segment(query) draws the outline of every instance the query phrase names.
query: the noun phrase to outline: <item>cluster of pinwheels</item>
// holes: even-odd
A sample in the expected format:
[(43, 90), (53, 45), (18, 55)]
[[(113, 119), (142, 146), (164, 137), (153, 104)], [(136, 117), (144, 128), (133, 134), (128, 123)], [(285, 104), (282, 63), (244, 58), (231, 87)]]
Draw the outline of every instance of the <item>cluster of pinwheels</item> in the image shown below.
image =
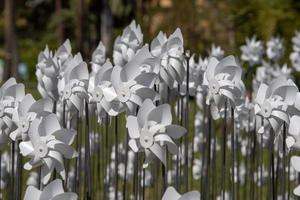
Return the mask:
[[(25, 94), (25, 89), (23, 84), (17, 83), (14, 78), (11, 78), (5, 82), (0, 89), (1, 97), (1, 141), (2, 149), (9, 141), (12, 145), (12, 152), (16, 152), (15, 144), (18, 145), (17, 151), (30, 160), (24, 164), (24, 169), (29, 170), (36, 168), (40, 168), (40, 176), (41, 184), (46, 184), (50, 181), (51, 177), (54, 173), (59, 173), (63, 180), (65, 180), (65, 176), (64, 159), (70, 159), (76, 157), (77, 154), (75, 150), (70, 146), (72, 143), (76, 134), (75, 130), (65, 129), (63, 128), (60, 123), (57, 116), (53, 112), (53, 101), (49, 98), (44, 98), (36, 101), (31, 94)], [(17, 166), (11, 165), (9, 170), (14, 170)], [(49, 196), (49, 191), (45, 193)], [(11, 159), (15, 159), (14, 155)]]
[[(212, 45), (207, 57), (197, 56), (184, 49), (183, 37), (179, 27), (169, 36), (161, 31), (148, 45), (144, 43), (140, 25), (133, 21), (115, 41), (111, 61), (107, 56), (105, 46), (100, 42), (92, 54), (90, 64), (79, 53), (73, 54), (70, 41), (66, 40), (56, 51), (52, 51), (47, 47), (39, 54), (36, 66), (37, 88), (42, 98), (36, 101), (31, 94), (26, 94), (24, 85), (11, 78), (4, 83), (0, 89), (0, 143), (3, 148), (10, 142), (12, 164), (2, 154), (1, 169), (1, 187), (8, 184), (4, 177), (16, 175), (12, 179), (16, 182), (11, 191), (16, 193), (16, 199), (20, 198), (20, 177), (21, 155), (26, 159), (24, 169), (30, 171), (24, 199), (69, 199), (92, 198), (95, 179), (102, 190), (101, 199), (110, 199), (145, 198), (145, 188), (158, 184), (159, 164), (154, 171), (152, 163), (156, 160), (161, 164), (163, 193), (163, 200), (171, 200), (200, 199), (200, 193), (196, 191), (188, 192), (195, 181), (200, 181), (201, 199), (210, 199), (241, 198), (235, 187), (242, 185), (247, 189), (249, 176), (252, 184), (262, 188), (269, 176), (269, 189), (271, 196), (286, 195), (285, 184), (281, 187), (284, 194), (274, 191), (275, 185), (274, 180), (289, 181), (293, 179), (286, 161), (292, 151), (300, 149), (300, 92), (292, 77), (293, 70), (300, 71), (300, 36), (298, 32), (292, 40), (293, 48), (290, 58), (293, 68), (289, 68), (282, 61), (284, 54), (284, 44), (282, 38), (276, 37), (269, 40), (264, 48), (263, 43), (254, 37), (246, 39), (246, 44), (241, 47), (241, 64), (237, 58), (231, 55), (227, 56), (220, 46)], [(249, 160), (255, 161), (256, 152), (263, 154), (265, 146), (268, 150), (271, 164), (268, 169), (261, 156), (253, 168)], [(296, 172), (300, 172), (300, 157), (292, 156), (290, 162)], [(217, 185), (217, 163), (221, 163), (221, 191)], [(250, 89), (245, 86), (243, 78), (251, 78)], [(274, 173), (275, 162), (282, 171), (280, 176)], [(128, 186), (133, 178), (133, 193), (129, 195)], [(294, 194), (300, 196), (300, 185), (294, 189)], [(125, 143), (118, 142), (125, 131)], [(123, 189), (120, 193), (119, 176), (123, 182)], [(250, 66), (244, 75), (242, 65)], [(194, 133), (189, 127), (193, 118)], [(216, 154), (221, 151), (222, 159), (218, 160)], [(226, 157), (226, 152), (231, 153), (231, 161)], [(186, 193), (180, 196), (177, 190), (182, 192), (182, 187)], [(221, 137), (216, 132), (223, 128)], [(176, 190), (171, 187), (166, 187), (176, 183)], [(65, 188), (73, 192), (64, 192)], [(80, 182), (84, 175), (84, 183)], [(230, 174), (230, 180), (225, 179)]]

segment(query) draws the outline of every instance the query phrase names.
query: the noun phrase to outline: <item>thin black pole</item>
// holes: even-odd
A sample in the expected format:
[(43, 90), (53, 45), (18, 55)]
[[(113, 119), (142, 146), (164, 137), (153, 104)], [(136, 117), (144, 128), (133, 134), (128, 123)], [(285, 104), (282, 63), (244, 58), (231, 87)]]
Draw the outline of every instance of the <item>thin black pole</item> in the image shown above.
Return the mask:
[(202, 151), (202, 163), (203, 163), (201, 167), (200, 187), (200, 190), (198, 191), (202, 191), (204, 199), (206, 196), (205, 192), (206, 192), (204, 185), (205, 185), (204, 182), (206, 175), (205, 177), (206, 167), (206, 159), (207, 135), (209, 135), (205, 133), (207, 133), (207, 125), (206, 120), (207, 106), (205, 102), (205, 96), (203, 99), (203, 136), (202, 149), (201, 153)]
[(133, 180), (134, 188), (134, 200), (138, 200), (138, 171), (139, 167), (138, 160), (139, 162), (138, 156), (139, 158), (138, 153), (135, 154), (134, 169), (134, 182)]
[(285, 174), (286, 166), (286, 148), (285, 144), (286, 138), (286, 124), (284, 121), (283, 128), (283, 143), (282, 141), (283, 145), (283, 171), (282, 169), (283, 173), (283, 183), (282, 181), (283, 185), (282, 183), (283, 191), (283, 200), (287, 199), (286, 198), (286, 190), (285, 192), (286, 186), (286, 172)]
[(235, 198), (235, 140), (234, 142), (235, 138), (235, 134), (234, 119), (234, 110), (235, 109), (231, 108), (231, 130), (232, 128), (231, 141), (232, 157), (232, 170), (231, 174), (232, 188), (232, 199), (234, 200)]
[[(19, 145), (21, 141), (19, 139), (17, 142), (17, 161), (16, 165), (17, 163), (16, 179), (16, 186), (15, 190), (16, 200), (17, 200), (21, 199), (22, 183), (21, 185), (22, 177), (22, 157), (20, 153)], [(0, 163), (1, 165), (1, 161)]]
[(88, 104), (89, 103), (85, 102), (85, 108), (86, 116), (85, 114), (86, 119), (86, 123), (85, 140), (85, 174), (86, 172), (85, 179), (85, 187), (87, 187), (87, 189), (85, 193), (85, 196), (86, 200), (90, 200), (92, 196), (92, 188), (91, 171), (91, 165), (90, 150), (90, 146), (89, 129), (89, 111)]
[(227, 129), (227, 101), (225, 101), (224, 114), (223, 131), (223, 135), (222, 152), (223, 153), (222, 160), (222, 199), (225, 200), (225, 190), (226, 184), (225, 186), (226, 170), (226, 141), (227, 137), (226, 136), (227, 132), (226, 127)]
[(207, 170), (206, 177), (206, 182), (207, 186), (206, 193), (206, 199), (210, 199), (210, 180), (211, 174), (210, 170), (211, 158), (211, 128), (212, 122), (210, 110), (211, 105), (209, 105), (208, 118), (208, 147), (207, 145), (208, 149), (207, 161), (207, 165), (206, 172)]
[(12, 141), (11, 146), (11, 194), (10, 192), (11, 196), (11, 199), (14, 200), (15, 198), (15, 190), (14, 186), (15, 187), (14, 183), (15, 175), (15, 171), (14, 173), (15, 169), (15, 143), (16, 142)]
[(189, 121), (189, 66), (190, 51), (188, 49), (185, 54), (186, 61), (187, 65), (186, 76), (186, 92), (185, 96), (186, 100), (185, 110), (185, 127), (187, 131), (187, 133), (185, 137), (184, 136), (185, 144), (185, 166), (184, 170), (185, 182), (185, 191), (186, 193), (189, 189), (188, 168), (189, 170), (188, 155), (189, 157), (188, 146), (188, 139)]
[(115, 191), (114, 191), (115, 193), (114, 198), (115, 196), (115, 200), (118, 200), (118, 149), (119, 145), (118, 138), (119, 140), (118, 136), (119, 137), (118, 131), (119, 133), (118, 126), (119, 126), (118, 123), (118, 116), (116, 116), (115, 119)]
[(126, 136), (125, 147), (125, 161), (124, 165), (125, 165), (124, 169), (125, 167), (124, 171), (125, 169), (124, 175), (123, 190), (123, 199), (126, 199), (126, 191), (127, 183), (126, 185), (127, 181), (127, 172), (128, 156), (128, 145), (129, 139), (128, 135), (128, 131), (126, 128), (126, 134), (125, 138)]

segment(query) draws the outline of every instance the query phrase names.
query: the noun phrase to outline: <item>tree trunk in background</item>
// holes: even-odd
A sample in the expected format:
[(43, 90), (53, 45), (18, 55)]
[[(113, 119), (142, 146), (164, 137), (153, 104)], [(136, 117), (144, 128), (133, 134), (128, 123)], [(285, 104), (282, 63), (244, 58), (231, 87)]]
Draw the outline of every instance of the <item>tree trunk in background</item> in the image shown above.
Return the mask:
[(64, 24), (62, 18), (62, 0), (56, 0), (55, 2), (56, 14), (57, 18), (58, 16), (59, 21), (57, 25), (57, 35), (59, 40), (59, 44), (62, 44), (63, 43), (65, 39), (64, 32)]
[(113, 19), (111, 8), (110, 8), (108, 0), (101, 0), (102, 2), (101, 22), (101, 40), (106, 48), (107, 52), (109, 53), (111, 49), (112, 37)]
[(18, 57), (17, 53), (17, 49), (15, 27), (15, 0), (5, 0), (4, 14), (5, 22), (5, 63), (4, 76), (3, 81), (7, 80), (9, 77), (13, 77), (18, 78), (17, 75)]
[(86, 46), (88, 43), (88, 38), (86, 37), (88, 32), (88, 22), (86, 8), (86, 4), (85, 0), (77, 0), (76, 7), (76, 30), (76, 45), (77, 51), (78, 51), (82, 54), (83, 58), (84, 59), (88, 58), (86, 57), (88, 53), (88, 51), (87, 53), (88, 47)]

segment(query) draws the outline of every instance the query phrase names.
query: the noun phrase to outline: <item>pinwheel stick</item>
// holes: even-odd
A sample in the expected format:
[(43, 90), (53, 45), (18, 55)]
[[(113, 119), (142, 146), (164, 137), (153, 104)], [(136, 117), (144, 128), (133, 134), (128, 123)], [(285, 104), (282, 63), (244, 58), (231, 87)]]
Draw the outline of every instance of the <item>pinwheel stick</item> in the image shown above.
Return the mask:
[(11, 190), (10, 193), (12, 197), (13, 200), (15, 196), (15, 184), (14, 186), (15, 177), (13, 177), (15, 173), (15, 143), (16, 142), (12, 141), (11, 146), (11, 174), (12, 178), (11, 179), (11, 188), (10, 186)]
[(86, 101), (85, 108), (86, 125), (85, 138), (85, 172), (87, 173), (85, 177), (85, 187), (87, 187), (87, 189), (85, 192), (85, 199), (90, 200), (92, 196), (92, 188), (91, 171), (91, 165), (90, 150), (90, 146), (89, 129), (89, 109), (88, 104)]
[[(211, 114), (212, 113), (208, 112), (208, 143), (207, 148), (208, 146), (207, 163), (206, 171), (207, 169), (206, 176), (207, 177), (205, 183), (207, 185), (206, 194), (206, 199), (210, 199), (210, 179), (211, 171), (210, 173), (211, 156), (211, 139), (212, 119)], [(208, 109), (210, 112), (210, 106), (211, 106), (210, 104)]]
[(223, 131), (223, 136), (222, 151), (223, 155), (222, 160), (222, 199), (225, 200), (225, 190), (226, 184), (225, 186), (226, 172), (226, 144), (227, 136), (226, 138), (227, 130), (227, 101), (225, 101), (224, 110), (224, 114)]
[(119, 143), (118, 139), (119, 135), (119, 129), (118, 116), (116, 116), (115, 119), (115, 192), (114, 190), (115, 194), (114, 193), (115, 200), (118, 200), (118, 149)]
[(235, 199), (235, 140), (234, 142), (235, 137), (235, 133), (234, 118), (234, 110), (235, 109), (231, 108), (231, 127), (232, 131), (231, 138), (232, 157), (232, 171), (231, 175), (232, 189), (232, 196), (233, 200)]
[(283, 146), (283, 168), (282, 172), (283, 174), (282, 178), (283, 180), (282, 179), (283, 183), (282, 181), (283, 185), (282, 183), (283, 191), (283, 200), (285, 200), (286, 194), (285, 195), (286, 183), (286, 175), (285, 171), (286, 167), (286, 148), (285, 144), (286, 138), (286, 124), (284, 121), (283, 128), (283, 140), (282, 144)]
[(127, 181), (127, 172), (128, 156), (128, 144), (129, 140), (128, 133), (128, 129), (126, 129), (125, 142), (125, 161), (124, 166), (125, 164), (124, 168), (125, 172), (124, 170), (124, 176), (123, 189), (122, 193), (123, 195), (123, 199), (126, 199), (126, 195), (127, 183), (126, 185)]
[[(17, 143), (17, 161), (16, 165), (17, 163), (16, 179), (16, 192), (15, 190), (16, 199), (21, 199), (22, 183), (21, 185), (22, 179), (22, 157), (20, 153), (19, 144), (20, 144), (20, 140), (18, 140)], [(1, 181), (1, 176), (0, 179)], [(1, 164), (1, 160), (0, 162)]]
[[(185, 55), (187, 65), (186, 76), (186, 92), (185, 96), (186, 100), (185, 111), (184, 120), (185, 118), (184, 124), (185, 122), (185, 127), (187, 130), (188, 132), (189, 128), (189, 70), (190, 66), (189, 65), (190, 51), (188, 50), (186, 50)], [(188, 149), (188, 133), (187, 133), (184, 139), (185, 139), (185, 166), (184, 170), (185, 182), (185, 191), (187, 192), (189, 188), (188, 174), (188, 170), (189, 166), (188, 159), (189, 154)]]

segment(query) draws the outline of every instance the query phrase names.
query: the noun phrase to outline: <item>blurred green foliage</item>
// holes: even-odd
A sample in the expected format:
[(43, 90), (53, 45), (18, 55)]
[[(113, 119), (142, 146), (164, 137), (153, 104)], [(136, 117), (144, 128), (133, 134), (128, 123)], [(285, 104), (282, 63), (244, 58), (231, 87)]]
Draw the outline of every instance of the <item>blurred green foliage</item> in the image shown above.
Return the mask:
[[(279, 35), (283, 37), (287, 48), (286, 53), (285, 60), (288, 64), (288, 55), (291, 49), (291, 45), (290, 40), (296, 30), (300, 29), (300, 1), (296, 0), (178, 0), (107, 0), (110, 8), (112, 13), (113, 23), (113, 28), (112, 32), (113, 38), (120, 34), (125, 26), (129, 24), (132, 19), (136, 19), (141, 24), (144, 35), (145, 43), (150, 43), (151, 39), (157, 35), (160, 30), (168, 33), (172, 33), (176, 27), (181, 27), (183, 34), (186, 48), (198, 54), (207, 55), (207, 51), (212, 43), (223, 46), (227, 54), (231, 54), (240, 55), (239, 47), (245, 42), (245, 38), (254, 35), (263, 40), (267, 40), (274, 35)], [(75, 44), (75, 32), (77, 20), (76, 4), (78, 0), (66, 0), (62, 1), (62, 12), (61, 17), (57, 16), (55, 10), (55, 0), (45, 0), (41, 1), (33, 0), (18, 0), (16, 7), (17, 40), (19, 56), (20, 61), (26, 63), (30, 69), (31, 79), (35, 78), (34, 71), (38, 53), (44, 48), (46, 44), (52, 49), (56, 48), (60, 43), (57, 35), (57, 27), (61, 21), (64, 26), (64, 38), (70, 38), (74, 47)], [(101, 13), (101, 2), (105, 2), (106, 0), (85, 0), (87, 11), (87, 15), (84, 21), (87, 25), (87, 29), (89, 44), (89, 53), (91, 53), (98, 43), (101, 36), (99, 20)], [(4, 58), (4, 31), (0, 31), (0, 58)], [(4, 5), (0, 4), (1, 13), (0, 18), (0, 30), (4, 30)], [(41, 2), (35, 4), (31, 2)]]

